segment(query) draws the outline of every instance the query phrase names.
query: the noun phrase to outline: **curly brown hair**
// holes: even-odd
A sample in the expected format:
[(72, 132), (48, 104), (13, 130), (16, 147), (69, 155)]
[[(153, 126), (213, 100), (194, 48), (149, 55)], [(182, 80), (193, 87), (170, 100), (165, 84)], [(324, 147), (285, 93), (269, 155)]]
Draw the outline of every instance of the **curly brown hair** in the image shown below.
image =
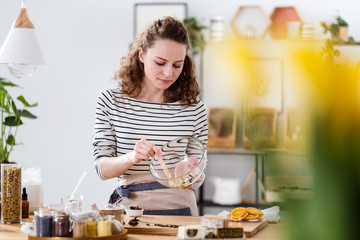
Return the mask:
[(152, 25), (145, 30), (135, 41), (129, 51), (126, 57), (121, 58), (121, 68), (115, 75), (115, 80), (117, 80), (121, 88), (121, 92), (130, 96), (131, 97), (136, 97), (140, 94), (142, 89), (141, 84), (144, 77), (144, 64), (139, 59), (139, 48), (142, 48), (145, 53), (154, 45), (156, 40), (172, 40), (186, 45), (187, 50), (182, 71), (179, 77), (169, 88), (165, 90), (164, 97), (164, 103), (178, 102), (189, 105), (197, 102), (197, 97), (200, 92), (196, 79), (194, 62), (190, 54), (189, 55), (191, 47), (188, 33), (183, 23), (171, 17), (165, 17), (165, 18), (154, 21)]

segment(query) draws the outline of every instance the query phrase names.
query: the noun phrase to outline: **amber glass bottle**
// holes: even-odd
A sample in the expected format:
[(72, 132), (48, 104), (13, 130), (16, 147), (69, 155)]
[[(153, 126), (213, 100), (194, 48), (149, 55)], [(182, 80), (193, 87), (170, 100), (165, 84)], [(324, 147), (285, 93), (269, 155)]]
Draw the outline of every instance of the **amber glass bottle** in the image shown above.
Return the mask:
[(26, 188), (24, 186), (22, 196), (22, 218), (29, 218), (29, 204), (28, 197), (26, 192)]

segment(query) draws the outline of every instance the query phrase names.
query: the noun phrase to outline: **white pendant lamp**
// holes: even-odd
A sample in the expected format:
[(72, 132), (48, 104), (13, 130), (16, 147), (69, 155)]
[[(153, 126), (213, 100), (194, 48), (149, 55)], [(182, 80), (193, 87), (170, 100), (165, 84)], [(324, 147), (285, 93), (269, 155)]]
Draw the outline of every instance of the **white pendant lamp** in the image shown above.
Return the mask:
[(26, 10), (24, 1), (23, 0), (21, 10), (11, 29), (0, 50), (0, 63), (4, 63), (8, 64), (9, 69), (12, 75), (19, 78), (24, 78), (32, 76), (36, 69), (37, 65), (45, 64), (45, 62), (41, 52), (35, 32), (35, 28), (29, 19), (28, 15)]

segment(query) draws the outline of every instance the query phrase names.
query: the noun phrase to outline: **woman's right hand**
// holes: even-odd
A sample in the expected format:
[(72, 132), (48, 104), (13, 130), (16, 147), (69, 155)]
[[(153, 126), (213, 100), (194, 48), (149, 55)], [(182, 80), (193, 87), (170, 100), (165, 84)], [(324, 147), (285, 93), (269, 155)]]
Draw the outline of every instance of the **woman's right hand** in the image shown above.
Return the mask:
[(137, 164), (141, 162), (141, 160), (149, 160), (149, 158), (154, 156), (156, 154), (157, 156), (161, 156), (161, 152), (154, 144), (150, 142), (145, 139), (142, 139), (136, 143), (134, 149), (130, 154), (129, 157), (130, 161), (134, 164)]

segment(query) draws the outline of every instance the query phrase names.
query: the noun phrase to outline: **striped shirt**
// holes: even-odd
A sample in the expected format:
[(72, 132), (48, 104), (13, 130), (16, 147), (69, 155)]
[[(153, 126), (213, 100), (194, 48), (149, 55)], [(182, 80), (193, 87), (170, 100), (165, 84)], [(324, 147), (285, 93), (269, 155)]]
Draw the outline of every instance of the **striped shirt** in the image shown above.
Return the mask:
[[(101, 179), (105, 179), (101, 172), (100, 163), (101, 159), (105, 157), (114, 157), (123, 155), (133, 150), (136, 143), (143, 138), (153, 143), (159, 148), (169, 141), (175, 138), (185, 136), (192, 136), (200, 140), (206, 147), (208, 134), (207, 117), (207, 112), (203, 102), (200, 99), (196, 104), (188, 105), (180, 104), (179, 102), (163, 104), (147, 102), (138, 100), (121, 93), (119, 89), (112, 89), (104, 92), (99, 96), (96, 109), (95, 128), (93, 147), (95, 166), (98, 175)], [(149, 161), (142, 160), (139, 164), (135, 164), (126, 171), (123, 175), (130, 175), (149, 171)]]

